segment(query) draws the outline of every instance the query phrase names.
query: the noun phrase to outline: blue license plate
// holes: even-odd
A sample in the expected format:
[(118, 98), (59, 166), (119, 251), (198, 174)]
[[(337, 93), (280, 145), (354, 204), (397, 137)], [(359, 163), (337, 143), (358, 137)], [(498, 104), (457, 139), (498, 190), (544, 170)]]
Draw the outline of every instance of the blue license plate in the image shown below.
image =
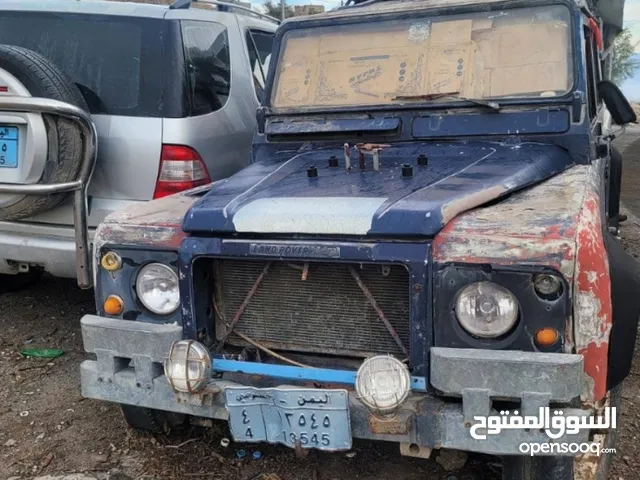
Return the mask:
[(313, 448), (327, 451), (350, 450), (352, 443), (350, 423), (348, 394), (346, 390), (332, 390), (276, 388), (230, 387), (225, 389), (225, 405), (229, 414), (229, 423), (232, 436), (236, 442), (260, 442), (279, 443), (291, 447)]
[(0, 167), (11, 168), (17, 168), (18, 164), (18, 127), (0, 126)]

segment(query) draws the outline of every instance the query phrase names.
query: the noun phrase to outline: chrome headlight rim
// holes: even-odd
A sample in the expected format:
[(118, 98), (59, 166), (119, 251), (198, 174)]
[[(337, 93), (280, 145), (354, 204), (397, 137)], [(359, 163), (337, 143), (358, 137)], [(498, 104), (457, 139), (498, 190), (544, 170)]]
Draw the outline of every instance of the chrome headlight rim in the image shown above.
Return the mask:
[[(142, 307), (152, 314), (165, 317), (173, 314), (179, 309), (180, 305), (179, 277), (177, 271), (170, 266), (164, 263), (151, 261), (146, 263), (140, 267), (136, 274), (134, 283), (135, 287), (135, 295)], [(158, 268), (168, 273), (167, 278), (175, 282), (177, 295), (177, 299), (171, 309), (161, 310), (156, 308), (148, 302), (148, 298), (145, 298), (141, 284), (144, 275), (150, 268)]]
[[(521, 306), (517, 295), (507, 287), (499, 283), (489, 280), (484, 279), (471, 282), (460, 287), (453, 299), (453, 315), (455, 330), (467, 337), (483, 344), (491, 343), (489, 344), (500, 343), (509, 339), (519, 331), (522, 324), (521, 317)], [(515, 306), (515, 315), (509, 326), (501, 329), (491, 334), (471, 328), (462, 321), (458, 313), (458, 307), (462, 294), (474, 287), (476, 287), (481, 284), (485, 284), (509, 294)]]

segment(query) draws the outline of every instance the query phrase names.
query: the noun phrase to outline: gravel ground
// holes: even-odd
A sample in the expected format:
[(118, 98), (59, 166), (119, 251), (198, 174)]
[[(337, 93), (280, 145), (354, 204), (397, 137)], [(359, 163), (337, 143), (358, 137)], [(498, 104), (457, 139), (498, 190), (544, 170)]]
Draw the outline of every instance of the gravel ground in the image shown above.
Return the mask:
[[(258, 446), (263, 458), (256, 460), (250, 459), (256, 448), (231, 444), (227, 449), (220, 446), (220, 439), (230, 435), (223, 423), (208, 429), (194, 427), (186, 431), (157, 436), (133, 431), (127, 427), (117, 406), (82, 398), (79, 387), (79, 364), (87, 355), (83, 352), (78, 318), (94, 310), (92, 291), (80, 291), (73, 282), (46, 277), (34, 287), (18, 293), (0, 294), (0, 473), (0, 479), (58, 479), (60, 475), (76, 474), (65, 478), (71, 480), (107, 479), (111, 480), (152, 479), (290, 480), (417, 479), (483, 480), (499, 478), (499, 466), (495, 459), (487, 456), (470, 456), (464, 467), (453, 474), (441, 467), (450, 459), (443, 456), (428, 461), (401, 457), (395, 445), (381, 442), (354, 442), (354, 449), (347, 454), (325, 454), (313, 451), (305, 458), (298, 459), (292, 450), (283, 447), (264, 445)], [(636, 432), (640, 422), (640, 360), (636, 360), (623, 392), (622, 416), (610, 479), (625, 480), (640, 478), (640, 447)], [(621, 148), (627, 148), (625, 159), (624, 201), (630, 206), (630, 219), (622, 225), (624, 247), (637, 257), (640, 251), (640, 130), (636, 128), (620, 141)], [(26, 346), (64, 349), (64, 355), (54, 360), (26, 359), (18, 351)], [(247, 450), (247, 459), (239, 460), (235, 456), (241, 447)]]

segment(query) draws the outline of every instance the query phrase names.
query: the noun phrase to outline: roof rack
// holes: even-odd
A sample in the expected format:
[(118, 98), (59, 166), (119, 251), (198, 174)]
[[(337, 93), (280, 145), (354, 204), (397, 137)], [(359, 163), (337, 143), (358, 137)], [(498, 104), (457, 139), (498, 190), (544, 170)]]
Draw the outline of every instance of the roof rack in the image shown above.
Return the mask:
[(271, 21), (280, 24), (280, 20), (268, 15), (234, 3), (215, 0), (176, 0), (168, 7), (171, 9), (187, 9), (191, 7), (192, 2), (196, 2), (215, 5), (217, 6), (219, 11), (229, 11), (233, 9), (239, 10), (242, 13), (251, 14), (263, 19)]

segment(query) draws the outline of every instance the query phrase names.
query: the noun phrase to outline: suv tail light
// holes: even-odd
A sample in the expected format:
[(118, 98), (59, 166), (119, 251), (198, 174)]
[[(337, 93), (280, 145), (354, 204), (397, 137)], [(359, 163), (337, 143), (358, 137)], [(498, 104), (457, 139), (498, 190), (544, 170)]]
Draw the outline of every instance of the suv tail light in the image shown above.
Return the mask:
[(193, 188), (200, 185), (206, 184), (211, 182), (210, 178), (205, 165), (202, 159), (198, 153), (190, 147), (177, 145), (163, 145), (161, 155), (158, 177), (153, 198), (155, 199)]

